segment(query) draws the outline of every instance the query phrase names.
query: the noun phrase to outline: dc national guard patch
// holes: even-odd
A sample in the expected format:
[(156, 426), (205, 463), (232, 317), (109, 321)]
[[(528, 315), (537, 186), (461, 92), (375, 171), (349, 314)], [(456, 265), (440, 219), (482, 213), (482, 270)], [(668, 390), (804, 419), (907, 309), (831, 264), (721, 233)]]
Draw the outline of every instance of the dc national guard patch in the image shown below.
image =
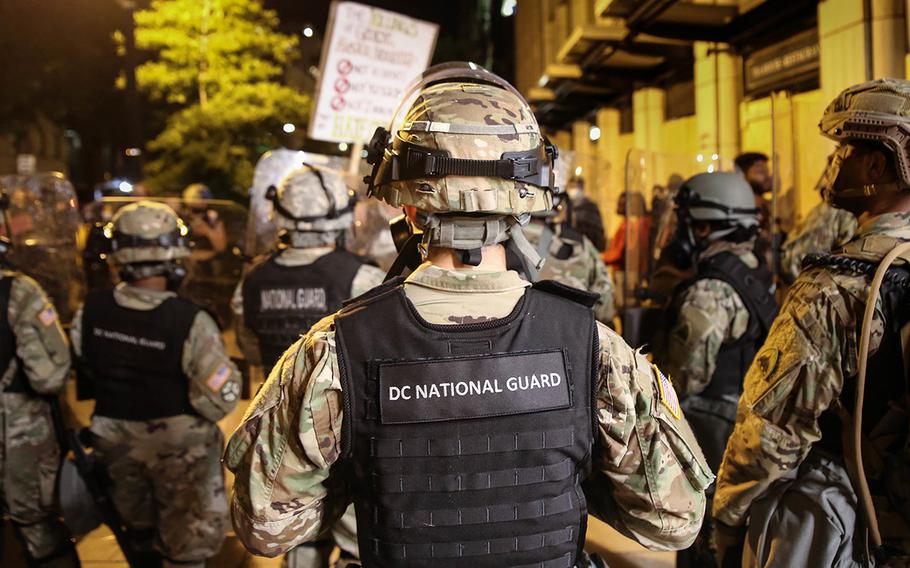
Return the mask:
[(652, 367), (658, 379), (659, 392), (660, 400), (663, 405), (670, 413), (677, 420), (681, 418), (681, 413), (679, 401), (672, 384), (671, 380), (660, 371), (657, 366), (652, 364)]
[(380, 420), (386, 424), (398, 424), (455, 420), (529, 413), (570, 407), (572, 403), (570, 380), (564, 350), (554, 350), (488, 354), (484, 355), (402, 361), (378, 362)]

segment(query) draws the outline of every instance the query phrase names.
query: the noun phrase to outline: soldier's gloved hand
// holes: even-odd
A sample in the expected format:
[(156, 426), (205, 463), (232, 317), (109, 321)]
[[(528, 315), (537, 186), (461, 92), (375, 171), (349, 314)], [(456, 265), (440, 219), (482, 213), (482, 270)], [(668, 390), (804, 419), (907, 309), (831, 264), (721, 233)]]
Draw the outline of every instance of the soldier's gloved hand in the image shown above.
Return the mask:
[(718, 568), (739, 568), (742, 563), (742, 558), (747, 528), (744, 526), (734, 527), (715, 520), (712, 535), (712, 547), (715, 551)]

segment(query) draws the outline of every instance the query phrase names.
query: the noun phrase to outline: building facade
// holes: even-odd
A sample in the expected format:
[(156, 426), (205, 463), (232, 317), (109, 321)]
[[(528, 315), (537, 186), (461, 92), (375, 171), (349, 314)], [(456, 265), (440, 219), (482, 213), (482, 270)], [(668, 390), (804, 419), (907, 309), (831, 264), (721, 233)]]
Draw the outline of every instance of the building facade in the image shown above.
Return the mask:
[(842, 88), (877, 77), (906, 77), (908, 0), (717, 0), (713, 2), (662, 0), (520, 0), (515, 15), (516, 84), (530, 100), (541, 122), (561, 148), (573, 150), (573, 169), (585, 180), (587, 194), (600, 205), (610, 231), (616, 226), (615, 203), (623, 189), (640, 190), (650, 197), (656, 186), (665, 186), (675, 173), (685, 178), (701, 171), (730, 168), (733, 156), (755, 150), (771, 156), (775, 179), (775, 213), (785, 231), (795, 225), (819, 200), (815, 185), (834, 145), (819, 135), (817, 125), (825, 106)]

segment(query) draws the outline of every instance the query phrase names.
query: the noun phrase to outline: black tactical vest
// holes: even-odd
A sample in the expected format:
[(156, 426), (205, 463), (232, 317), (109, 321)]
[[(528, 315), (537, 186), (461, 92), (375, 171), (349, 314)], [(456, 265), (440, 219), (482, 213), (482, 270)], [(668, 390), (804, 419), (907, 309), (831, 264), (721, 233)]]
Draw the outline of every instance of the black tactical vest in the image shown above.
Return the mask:
[(85, 302), (82, 319), (82, 346), (83, 358), (92, 372), (93, 390), (96, 400), (95, 415), (130, 420), (149, 420), (184, 414), (195, 414), (189, 402), (189, 383), (182, 366), (183, 348), (196, 316), (201, 308), (189, 301), (178, 297), (169, 298), (152, 310), (138, 310), (119, 306), (115, 300), (113, 290), (97, 290), (89, 293)]
[(771, 274), (763, 265), (753, 270), (731, 252), (723, 252), (703, 260), (699, 263), (697, 275), (687, 283), (681, 286), (680, 290), (684, 290), (700, 280), (707, 279), (716, 279), (727, 283), (735, 290), (749, 313), (749, 324), (744, 334), (736, 340), (722, 344), (718, 353), (714, 374), (701, 396), (708, 398), (720, 399), (725, 395), (740, 396), (743, 389), (743, 379), (758, 350), (762, 345), (778, 311), (776, 300), (770, 290), (772, 282)]
[(365, 261), (352, 253), (342, 250), (336, 250), (321, 257), (311, 264), (300, 266), (284, 266), (277, 263), (275, 254), (253, 267), (243, 280), (244, 324), (257, 335), (263, 367), (270, 370), (285, 350), (322, 318), (338, 310), (350, 295), (352, 283), (358, 271)]
[(21, 361), (17, 359), (17, 345), (15, 333), (8, 320), (9, 305), (12, 283), (16, 276), (6, 275), (0, 278), (0, 375), (6, 371), (15, 359), (17, 360), (17, 370), (10, 383), (2, 392), (19, 393), (32, 392)]
[[(592, 310), (558, 294), (576, 294), (575, 290), (550, 282), (540, 282), (526, 292), (511, 314), (503, 318), (458, 325), (436, 325), (424, 321), (407, 298), (399, 280), (378, 288), (342, 310), (336, 320), (338, 358), (344, 383), (344, 467), (354, 496), (360, 553), (364, 566), (523, 567), (568, 568), (574, 565), (585, 539), (587, 508), (581, 484), (590, 471), (595, 417), (592, 391), (599, 358), (598, 340)], [(579, 291), (588, 305), (597, 299)]]
[[(890, 414), (889, 410), (893, 402), (901, 400), (910, 394), (907, 370), (904, 365), (900, 333), (901, 328), (910, 321), (910, 276), (905, 268), (893, 267), (888, 272), (904, 280), (902, 285), (887, 280), (883, 283), (880, 293), (885, 332), (878, 349), (868, 360), (865, 386), (863, 410), (863, 429), (867, 436)], [(843, 424), (835, 409), (829, 408), (818, 418), (822, 436), (816, 446), (836, 455), (844, 455), (843, 436)], [(849, 414), (853, 415), (856, 398), (857, 376), (845, 377), (839, 398), (840, 403)], [(888, 449), (888, 453), (898, 452), (906, 441), (906, 436), (894, 436), (894, 442)], [(857, 349), (862, 325), (860, 312), (857, 324)]]

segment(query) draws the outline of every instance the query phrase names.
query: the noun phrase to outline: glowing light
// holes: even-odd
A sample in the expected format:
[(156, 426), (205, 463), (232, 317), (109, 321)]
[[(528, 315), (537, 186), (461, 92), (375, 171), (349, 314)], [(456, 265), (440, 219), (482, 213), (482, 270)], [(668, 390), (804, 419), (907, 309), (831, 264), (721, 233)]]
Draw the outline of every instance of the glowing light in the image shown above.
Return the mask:
[(714, 161), (718, 160), (718, 155), (717, 153), (713, 153), (711, 159)]
[(131, 148), (127, 148), (124, 152), (126, 156), (133, 157), (139, 156), (142, 153), (140, 148), (132, 147)]
[(538, 82), (538, 86), (542, 87), (546, 86), (549, 81), (549, 77), (546, 73), (539, 78)]
[(596, 125), (590, 127), (589, 132), (589, 137), (591, 141), (596, 141), (600, 139), (601, 135), (601, 129)]
[(368, 151), (365, 149), (363, 149), (360, 154), (361, 156), (361, 158), (367, 158), (368, 156)]
[(122, 192), (127, 193), (131, 193), (133, 190), (133, 185), (130, 183), (126, 181), (121, 181), (118, 185), (118, 189)]
[(715, 168), (713, 164), (708, 166), (707, 171), (709, 173), (713, 173)]
[(340, 151), (344, 151), (348, 150), (349, 146), (347, 143), (343, 142), (338, 144), (338, 148)]
[(575, 169), (575, 176), (581, 176), (583, 170), (582, 166), (577, 166)]
[(696, 161), (699, 163), (703, 162), (704, 158), (702, 154), (698, 154), (696, 157)]
[(314, 33), (314, 29), (310, 26), (305, 26), (302, 31), (302, 35), (307, 38), (309, 38), (313, 37)]
[(514, 15), (516, 8), (517, 4), (517, 0), (503, 0), (501, 7), (501, 15), (504, 17), (510, 17)]
[(296, 128), (295, 124), (289, 123), (285, 123), (282, 128), (284, 132), (290, 134), (294, 132), (295, 132)]

